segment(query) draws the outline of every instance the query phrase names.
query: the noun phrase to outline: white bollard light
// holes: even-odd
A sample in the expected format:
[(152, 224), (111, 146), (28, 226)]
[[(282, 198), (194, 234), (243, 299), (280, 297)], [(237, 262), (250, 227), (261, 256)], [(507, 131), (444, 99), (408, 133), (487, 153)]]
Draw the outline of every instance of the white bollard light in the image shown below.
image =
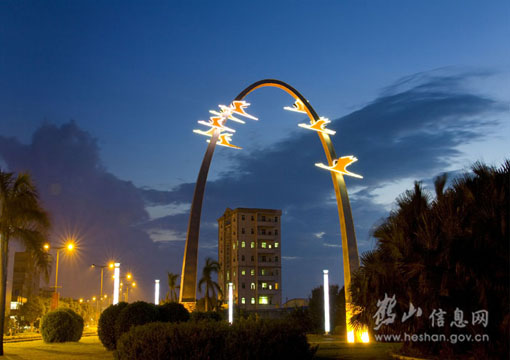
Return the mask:
[(228, 291), (229, 295), (228, 306), (228, 319), (230, 324), (234, 323), (233, 322), (233, 283), (228, 283)]
[(120, 263), (115, 263), (114, 266), (114, 282), (113, 301), (113, 305), (118, 304), (119, 300), (119, 294), (120, 274)]
[(329, 287), (328, 270), (323, 270), (324, 282), (324, 316), (325, 320), (324, 325), (325, 333), (329, 335), (330, 329), (330, 315), (329, 294)]
[(155, 282), (155, 305), (159, 305), (159, 300), (160, 284), (160, 280), (156, 279)]

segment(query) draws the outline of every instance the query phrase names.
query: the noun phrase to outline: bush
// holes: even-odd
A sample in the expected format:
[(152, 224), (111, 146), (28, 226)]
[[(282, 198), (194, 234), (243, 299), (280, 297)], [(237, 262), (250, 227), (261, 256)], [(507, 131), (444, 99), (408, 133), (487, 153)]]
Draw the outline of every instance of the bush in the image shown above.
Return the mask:
[(58, 309), (48, 313), (43, 318), (41, 324), (41, 333), (44, 341), (48, 343), (72, 341), (78, 341), (81, 337), (83, 329), (83, 318), (70, 309)]
[(170, 302), (158, 306), (159, 314), (159, 321), (164, 322), (184, 322), (190, 320), (190, 315), (188, 311), (182, 304), (175, 302)]
[(158, 307), (156, 305), (152, 304), (142, 301), (138, 301), (127, 305), (120, 313), (117, 318), (115, 325), (115, 333), (116, 339), (119, 339), (122, 334), (130, 330), (131, 326), (143, 325), (152, 322), (158, 321), (159, 315)]
[(155, 323), (135, 327), (120, 337), (117, 346), (116, 359), (123, 360), (154, 359), (160, 360), (171, 359), (209, 359), (213, 357), (218, 360), (227, 359), (237, 359), (241, 360), (260, 359), (268, 360), (285, 358), (300, 359), (312, 359), (316, 349), (311, 349), (304, 333), (289, 327), (289, 324), (281, 321), (241, 321), (231, 326), (224, 322), (201, 321), (175, 324), (161, 323)]
[(98, 335), (100, 340), (105, 348), (109, 350), (113, 350), (116, 348), (116, 344), (117, 338), (115, 334), (115, 324), (118, 317), (120, 313), (128, 304), (125, 302), (121, 302), (115, 305), (112, 305), (105, 309), (101, 314), (98, 324)]
[(221, 321), (223, 318), (222, 314), (218, 312), (213, 311), (205, 312), (196, 311), (191, 313), (191, 317), (190, 317), (192, 321)]
[(81, 316), (71, 309), (67, 308), (63, 308), (65, 309), (60, 309), (68, 313), (72, 316), (74, 323), (74, 331), (72, 335), (72, 340), (70, 341), (79, 341), (81, 338), (83, 333), (84, 325), (84, 320), (82, 316)]

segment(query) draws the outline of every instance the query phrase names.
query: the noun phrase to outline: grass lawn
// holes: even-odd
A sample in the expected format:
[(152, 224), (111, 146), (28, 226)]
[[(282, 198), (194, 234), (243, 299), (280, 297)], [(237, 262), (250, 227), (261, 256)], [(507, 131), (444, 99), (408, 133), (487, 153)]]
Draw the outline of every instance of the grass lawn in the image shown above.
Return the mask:
[(22, 342), (4, 344), (4, 356), (0, 356), (0, 359), (21, 360), (89, 360), (91, 359), (98, 360), (106, 359), (113, 360), (113, 353), (105, 350), (97, 336), (84, 337), (78, 342), (74, 342), (47, 344), (41, 340)]
[(319, 348), (316, 354), (317, 359), (333, 359), (354, 360), (389, 359), (387, 360), (393, 359), (389, 354), (400, 348), (401, 344), (397, 343), (380, 343), (372, 342), (368, 344), (351, 344), (346, 342), (335, 336), (309, 335), (308, 339), (311, 345), (314, 346), (319, 345)]

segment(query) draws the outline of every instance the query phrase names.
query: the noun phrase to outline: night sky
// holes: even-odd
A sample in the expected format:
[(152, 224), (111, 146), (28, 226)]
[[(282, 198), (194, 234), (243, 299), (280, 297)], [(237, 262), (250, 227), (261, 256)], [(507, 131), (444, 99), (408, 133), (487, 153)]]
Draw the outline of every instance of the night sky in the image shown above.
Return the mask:
[[(332, 139), (338, 156), (355, 155), (360, 160), (349, 168), (364, 179), (347, 178), (360, 254), (375, 246), (370, 230), (389, 213), (397, 196), (419, 179), (428, 189), (434, 177), (445, 171), (454, 176), (479, 160), (496, 166), (509, 157), (510, 121), (510, 3), (506, 1), (259, 1), (255, 2), (167, 1), (2, 1), (0, 5), (0, 169), (32, 173), (45, 207), (50, 211), (53, 224), (51, 240), (55, 244), (70, 233), (78, 237), (78, 255), (61, 259), (59, 277), (63, 296), (88, 297), (98, 294), (99, 272), (88, 265), (116, 259), (122, 263), (122, 271), (132, 271), (139, 285), (132, 298), (152, 300), (153, 280), (159, 277), (165, 285), (167, 271), (180, 274), (189, 207), (199, 167), (207, 145), (205, 138), (192, 133), (218, 104), (227, 104), (247, 85), (265, 78), (276, 78), (291, 84), (305, 96), (320, 115), (332, 120), (328, 127), (338, 132)], [(261, 119), (244, 125), (228, 123), (237, 130), (232, 141), (243, 150), (217, 147), (209, 175), (202, 216), (199, 273), (206, 257), (217, 257), (217, 220), (227, 207), (257, 207), (282, 209), (283, 298), (306, 297), (321, 281), (322, 269), (330, 269), (331, 283), (343, 284), (340, 232), (331, 176), (313, 164), (326, 161), (318, 136), (296, 125), (306, 119), (302, 115), (282, 110), (294, 101), (282, 90), (265, 88), (248, 95), (249, 112)], [(108, 273), (105, 290), (110, 294), (112, 282)]]

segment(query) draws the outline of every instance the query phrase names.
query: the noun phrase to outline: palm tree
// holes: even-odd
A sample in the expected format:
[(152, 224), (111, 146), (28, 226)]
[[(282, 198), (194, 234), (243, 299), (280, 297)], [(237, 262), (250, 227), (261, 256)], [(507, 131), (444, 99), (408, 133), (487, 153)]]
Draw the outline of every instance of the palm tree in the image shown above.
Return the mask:
[(7, 270), (8, 262), (9, 240), (17, 240), (23, 243), (27, 250), (31, 252), (38, 268), (44, 271), (45, 275), (49, 276), (50, 257), (43, 249), (43, 245), (46, 240), (46, 235), (50, 226), (49, 217), (46, 211), (41, 207), (36, 189), (28, 173), (21, 173), (17, 176), (13, 173), (4, 172), (0, 170), (0, 355), (3, 355), (3, 338), (5, 315)]
[(211, 258), (207, 258), (206, 263), (203, 269), (202, 273), (202, 277), (199, 282), (199, 289), (202, 293), (202, 285), (206, 284), (205, 285), (205, 297), (204, 295), (205, 303), (205, 311), (208, 311), (212, 299), (216, 299), (216, 291), (221, 295), (221, 290), (219, 285), (211, 277), (212, 273), (218, 273), (220, 267), (219, 263)]
[(175, 274), (170, 272), (167, 272), (169, 290), (166, 295), (166, 301), (177, 302), (178, 299), (177, 294), (177, 290), (179, 287), (179, 285), (177, 285), (177, 281), (179, 276), (179, 274)]

